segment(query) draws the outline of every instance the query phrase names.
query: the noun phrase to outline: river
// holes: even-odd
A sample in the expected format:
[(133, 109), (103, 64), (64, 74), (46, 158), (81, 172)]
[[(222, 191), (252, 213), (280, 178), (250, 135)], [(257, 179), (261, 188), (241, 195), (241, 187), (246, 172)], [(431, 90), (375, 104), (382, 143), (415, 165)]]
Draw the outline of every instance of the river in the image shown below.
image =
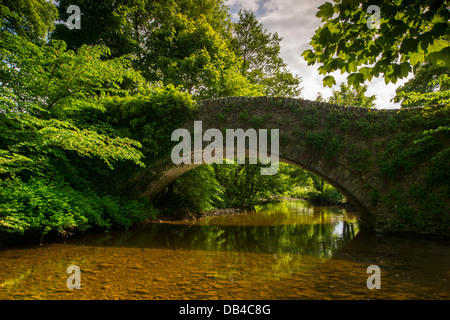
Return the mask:
[[(153, 299), (244, 299), (248, 300), (329, 299), (450, 299), (450, 241), (423, 238), (380, 235), (360, 230), (356, 214), (350, 213), (339, 207), (315, 207), (304, 201), (287, 201), (258, 207), (256, 212), (216, 216), (189, 221), (177, 221), (150, 223), (125, 230), (79, 236), (63, 241), (41, 245), (4, 249), (0, 251), (0, 299)], [(67, 268), (72, 265), (79, 266), (81, 289), (67, 289)], [(367, 280), (371, 275), (366, 268), (374, 264), (380, 268), (380, 289), (368, 289)]]

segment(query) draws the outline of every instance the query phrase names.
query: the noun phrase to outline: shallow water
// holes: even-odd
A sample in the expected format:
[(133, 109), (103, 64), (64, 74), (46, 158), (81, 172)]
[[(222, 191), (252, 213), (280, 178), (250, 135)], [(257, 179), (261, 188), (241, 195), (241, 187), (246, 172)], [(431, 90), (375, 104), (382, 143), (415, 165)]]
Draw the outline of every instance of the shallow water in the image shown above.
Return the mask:
[[(303, 201), (291, 201), (260, 207), (257, 212), (210, 217), (193, 221), (153, 223), (123, 231), (86, 235), (57, 243), (0, 250), (0, 299), (252, 299), (448, 299), (450, 290), (450, 241), (376, 235), (360, 231), (356, 215), (337, 207), (314, 207)], [(381, 271), (381, 289), (368, 289), (366, 283), (369, 276), (366, 269), (371, 265), (378, 265)], [(67, 289), (67, 280), (70, 275), (66, 271), (69, 265), (78, 265), (81, 271), (81, 289)]]

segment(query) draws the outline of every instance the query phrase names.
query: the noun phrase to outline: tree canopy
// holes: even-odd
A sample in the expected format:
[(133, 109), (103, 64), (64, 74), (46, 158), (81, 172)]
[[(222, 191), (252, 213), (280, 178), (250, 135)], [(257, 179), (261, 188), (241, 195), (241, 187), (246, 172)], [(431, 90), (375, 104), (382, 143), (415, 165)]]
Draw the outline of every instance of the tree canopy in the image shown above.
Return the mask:
[(49, 32), (54, 29), (54, 22), (58, 16), (58, 12), (55, 6), (51, 3), (45, 0), (25, 0), (21, 1), (11, 0), (3, 0), (0, 4), (0, 30), (21, 36), (32, 42), (38, 43), (42, 43), (46, 41)]
[[(0, 101), (0, 230), (14, 233), (30, 231), (46, 234), (50, 231), (79, 230), (95, 227), (107, 228), (113, 225), (127, 226), (147, 215), (152, 209), (146, 209), (137, 202), (130, 200), (127, 205), (122, 200), (101, 193), (96, 184), (105, 177), (104, 173), (114, 168), (117, 163), (124, 162), (138, 166), (143, 166), (140, 142), (121, 135), (110, 124), (98, 120), (105, 111), (100, 102), (106, 96), (123, 95), (128, 93), (120, 88), (120, 83), (126, 78), (137, 83), (141, 81), (140, 76), (130, 68), (127, 59), (102, 60), (109, 50), (99, 47), (81, 47), (77, 53), (66, 50), (64, 43), (54, 42), (52, 46), (38, 46), (15, 34), (2, 32), (0, 39)], [(122, 217), (116, 213), (128, 206), (133, 207), (134, 213), (127, 217)]]
[(354, 87), (350, 87), (341, 82), (339, 90), (333, 90), (331, 95), (327, 101), (327, 102), (343, 106), (351, 106), (367, 108), (375, 108), (375, 103), (376, 95), (369, 96), (369, 97), (365, 95), (367, 90), (367, 85), (359, 85)]
[(301, 80), (298, 76), (294, 75), (287, 69), (287, 65), (280, 56), (280, 43), (283, 39), (276, 33), (272, 34), (263, 29), (263, 25), (257, 20), (253, 12), (246, 10), (241, 10), (238, 12), (239, 20), (234, 26), (234, 36), (231, 42), (237, 55), (242, 59), (240, 70), (241, 75), (249, 79), (253, 83), (263, 85), (265, 95), (272, 96), (298, 97), (301, 92), (300, 84)]
[[(444, 103), (444, 98), (449, 99), (450, 84), (448, 78), (450, 75), (450, 67), (442, 66), (437, 66), (430, 63), (424, 63), (417, 67), (414, 73), (414, 77), (407, 82), (402, 86), (398, 87), (396, 91), (396, 96), (393, 101), (401, 102), (402, 107), (415, 107), (430, 103), (430, 97), (442, 98), (436, 101), (440, 104)], [(420, 99), (426, 97), (429, 99)]]
[[(338, 70), (349, 73), (347, 80), (349, 85), (356, 85), (376, 77), (382, 76), (386, 83), (396, 83), (398, 79), (404, 78), (418, 65), (425, 62), (429, 62), (435, 65), (450, 66), (450, 30), (449, 26), (450, 14), (447, 0), (424, 1), (416, 0), (398, 0), (394, 1), (386, 0), (375, 2), (379, 9), (380, 19), (374, 23), (373, 19), (378, 18), (370, 7), (371, 3), (358, 0), (337, 0), (333, 3), (327, 2), (320, 6), (317, 15), (324, 23), (316, 31), (310, 42), (312, 49), (305, 50), (302, 55), (310, 65), (320, 62), (319, 73), (325, 75)], [(323, 85), (331, 87), (335, 82), (334, 76), (328, 75), (323, 78)]]
[(106, 45), (110, 48), (113, 58), (127, 54), (135, 56), (133, 67), (141, 73), (147, 81), (155, 83), (172, 84), (200, 99), (233, 95), (260, 95), (262, 90), (239, 73), (239, 60), (228, 44), (231, 37), (231, 25), (226, 8), (222, 1), (211, 0), (197, 1), (169, 1), (123, 0), (115, 2), (105, 1), (81, 0), (77, 2), (62, 0), (59, 5), (60, 15), (68, 4), (78, 4), (83, 10), (83, 27), (79, 30), (69, 30), (63, 25), (58, 25), (51, 38), (64, 40), (70, 49), (78, 49), (82, 44), (97, 45)]

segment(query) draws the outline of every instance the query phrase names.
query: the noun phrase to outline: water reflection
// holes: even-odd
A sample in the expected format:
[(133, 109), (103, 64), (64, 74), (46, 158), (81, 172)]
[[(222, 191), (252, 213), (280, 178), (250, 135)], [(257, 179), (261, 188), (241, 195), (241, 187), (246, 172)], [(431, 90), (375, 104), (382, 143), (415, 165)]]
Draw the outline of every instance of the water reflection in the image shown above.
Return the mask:
[(92, 241), (95, 245), (108, 246), (130, 246), (142, 248), (157, 248), (199, 250), (245, 252), (286, 255), (307, 255), (322, 258), (331, 258), (334, 253), (358, 233), (357, 217), (353, 214), (345, 212), (345, 209), (337, 207), (314, 207), (303, 200), (270, 204), (263, 207), (258, 207), (256, 212), (222, 215), (203, 218), (191, 221), (170, 221), (163, 223), (154, 223), (132, 229), (119, 235), (108, 235), (101, 238), (85, 239), (85, 245)]
[[(340, 208), (314, 207), (304, 202), (286, 202), (259, 208), (257, 212), (219, 216), (196, 220), (148, 224), (125, 231), (86, 235), (59, 243), (0, 251), (0, 299), (264, 299), (448, 299), (450, 246), (448, 242), (398, 238), (360, 232), (356, 216)], [(366, 288), (367, 267), (373, 264), (380, 266), (382, 273), (382, 289), (373, 291)], [(73, 264), (81, 267), (81, 290), (70, 290), (66, 288), (67, 267)]]

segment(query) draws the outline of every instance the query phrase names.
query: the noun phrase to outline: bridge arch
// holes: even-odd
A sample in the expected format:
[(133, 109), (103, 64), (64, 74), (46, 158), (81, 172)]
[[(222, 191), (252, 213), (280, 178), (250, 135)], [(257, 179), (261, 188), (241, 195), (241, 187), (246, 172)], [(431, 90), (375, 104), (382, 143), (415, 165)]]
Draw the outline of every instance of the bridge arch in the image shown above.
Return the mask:
[[(339, 181), (344, 173), (334, 170), (327, 171), (326, 173), (316, 170), (327, 169), (326, 167), (319, 166), (312, 168), (305, 164), (298, 161), (285, 157), (279, 157), (279, 162), (282, 162), (302, 168), (322, 178), (334, 187), (340, 192), (352, 203), (359, 213), (363, 225), (370, 226), (374, 224), (376, 218), (372, 214), (359, 199), (354, 196), (352, 192), (358, 193), (355, 189), (351, 189), (346, 185), (342, 185)], [(205, 164), (205, 162), (198, 164), (194, 164), (192, 160), (191, 164), (183, 164), (170, 166), (164, 170), (163, 174), (161, 175), (150, 184), (144, 194), (146, 196), (153, 198), (169, 184), (187, 172)], [(225, 147), (223, 154), (226, 154), (227, 149)], [(248, 149), (245, 150), (247, 157), (248, 155)], [(226, 165), (224, 162), (220, 165)], [(193, 151), (192, 153), (192, 158), (193, 160)]]

